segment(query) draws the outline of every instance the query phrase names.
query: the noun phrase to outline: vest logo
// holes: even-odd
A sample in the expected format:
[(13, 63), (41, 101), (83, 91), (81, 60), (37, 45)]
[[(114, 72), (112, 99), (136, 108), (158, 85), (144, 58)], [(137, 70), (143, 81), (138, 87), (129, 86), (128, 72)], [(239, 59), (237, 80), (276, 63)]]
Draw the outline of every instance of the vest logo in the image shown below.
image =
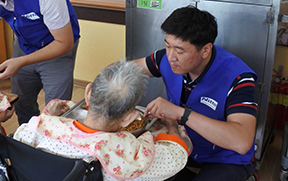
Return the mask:
[(215, 111), (217, 107), (218, 103), (218, 102), (208, 97), (201, 97), (200, 99), (200, 103), (207, 105), (209, 107)]
[(41, 19), (40, 18), (36, 13), (32, 12), (24, 15), (20, 15), (23, 17), (31, 20)]

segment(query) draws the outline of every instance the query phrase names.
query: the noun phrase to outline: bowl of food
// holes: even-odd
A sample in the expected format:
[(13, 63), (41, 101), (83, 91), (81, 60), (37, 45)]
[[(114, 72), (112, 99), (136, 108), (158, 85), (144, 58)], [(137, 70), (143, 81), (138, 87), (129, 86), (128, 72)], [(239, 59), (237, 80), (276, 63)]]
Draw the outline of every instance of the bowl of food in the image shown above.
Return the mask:
[(137, 110), (139, 111), (139, 116), (132, 122), (127, 126), (123, 128), (122, 127), (120, 131), (127, 131), (131, 133), (135, 136), (137, 137), (141, 135), (145, 130), (146, 126), (149, 122), (148, 119), (147, 119), (142, 115), (144, 114), (141, 110)]

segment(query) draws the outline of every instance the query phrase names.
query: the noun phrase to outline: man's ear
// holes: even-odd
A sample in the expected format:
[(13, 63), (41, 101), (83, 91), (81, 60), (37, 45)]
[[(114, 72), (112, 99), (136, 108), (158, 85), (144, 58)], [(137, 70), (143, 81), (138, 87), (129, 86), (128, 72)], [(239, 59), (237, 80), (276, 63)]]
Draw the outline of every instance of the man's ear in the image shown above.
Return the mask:
[(89, 106), (90, 102), (91, 93), (92, 83), (90, 83), (86, 86), (85, 91), (85, 101), (87, 106)]
[(212, 43), (208, 43), (202, 47), (201, 52), (202, 58), (204, 58), (204, 59), (208, 57), (211, 53), (212, 52), (213, 44)]
[(121, 122), (121, 124), (120, 122), (121, 127), (126, 127), (138, 117), (140, 113), (138, 112), (140, 111), (134, 110), (128, 114)]

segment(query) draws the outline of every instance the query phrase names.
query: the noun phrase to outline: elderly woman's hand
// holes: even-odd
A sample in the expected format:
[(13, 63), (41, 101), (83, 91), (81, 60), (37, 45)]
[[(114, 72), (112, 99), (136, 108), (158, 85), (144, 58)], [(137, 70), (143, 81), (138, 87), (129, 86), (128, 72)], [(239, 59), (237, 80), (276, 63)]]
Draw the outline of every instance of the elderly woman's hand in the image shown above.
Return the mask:
[(12, 117), (13, 114), (15, 109), (13, 105), (11, 108), (7, 109), (4, 111), (0, 113), (0, 122), (5, 122)]
[(172, 134), (179, 137), (180, 139), (180, 134), (177, 121), (168, 119), (161, 119), (161, 122), (165, 124), (166, 124), (168, 130), (168, 134)]
[(59, 116), (68, 111), (70, 108), (67, 104), (66, 102), (56, 102), (55, 105), (54, 105), (50, 108), (49, 109), (49, 114), (53, 116)]

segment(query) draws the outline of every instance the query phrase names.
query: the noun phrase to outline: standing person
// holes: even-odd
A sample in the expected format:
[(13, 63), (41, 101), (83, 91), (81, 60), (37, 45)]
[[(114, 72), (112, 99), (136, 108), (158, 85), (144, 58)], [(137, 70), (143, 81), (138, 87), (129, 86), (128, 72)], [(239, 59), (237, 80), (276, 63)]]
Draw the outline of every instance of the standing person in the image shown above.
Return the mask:
[(147, 76), (141, 73), (142, 69), (133, 62), (118, 62), (102, 70), (93, 82), (87, 85), (85, 93), (85, 100), (88, 106), (88, 113), (86, 118), (82, 122), (68, 118), (58, 116), (67, 110), (67, 105), (65, 101), (57, 100), (52, 100), (46, 107), (41, 115), (33, 118), (27, 123), (20, 126), (14, 134), (14, 138), (38, 149), (65, 157), (74, 158), (83, 158), (90, 154), (95, 157), (101, 162), (104, 181), (128, 180), (143, 181), (159, 181), (164, 180), (174, 175), (182, 169), (185, 165), (192, 146), (183, 126), (179, 126), (176, 121), (168, 120), (161, 120), (167, 125), (159, 130), (159, 124), (153, 132), (148, 131), (142, 134), (138, 138), (126, 131), (121, 131), (121, 128), (127, 126), (139, 116), (139, 112), (135, 108), (141, 96), (145, 91)]
[(7, 60), (0, 65), (0, 79), (6, 79), (11, 77), (12, 93), (19, 95), (19, 100), (15, 104), (15, 108), (19, 124), (26, 122), (34, 115), (38, 115), (40, 113), (37, 102), (37, 97), (42, 87), (45, 93), (45, 100), (46, 104), (52, 99), (58, 98), (65, 99), (71, 99), (73, 87), (73, 75), (76, 53), (78, 45), (79, 33), (79, 27), (77, 17), (69, 0), (30, 0), (26, 1), (18, 0), (0, 0), (0, 17), (3, 17), (9, 24), (17, 37), (14, 42), (14, 46), (12, 58)]
[(197, 174), (187, 169), (182, 170), (174, 179), (183, 181), (187, 180), (200, 181), (240, 181), (245, 180), (251, 176), (255, 169), (255, 163), (253, 162), (254, 148), (254, 140), (256, 124), (257, 105), (254, 100), (255, 83), (257, 76), (254, 71), (247, 66), (244, 62), (234, 55), (214, 44), (217, 34), (217, 24), (214, 16), (205, 11), (202, 11), (194, 7), (184, 7), (176, 10), (167, 18), (161, 26), (161, 29), (166, 33), (165, 42), (166, 49), (159, 50), (144, 58), (139, 59), (134, 61), (144, 68), (144, 73), (152, 77), (162, 77), (165, 83), (168, 100), (159, 97), (149, 103), (146, 109), (145, 116), (178, 120), (179, 124), (184, 125), (193, 144), (193, 151), (189, 158), (187, 166), (192, 166), (201, 167), (201, 171)]

